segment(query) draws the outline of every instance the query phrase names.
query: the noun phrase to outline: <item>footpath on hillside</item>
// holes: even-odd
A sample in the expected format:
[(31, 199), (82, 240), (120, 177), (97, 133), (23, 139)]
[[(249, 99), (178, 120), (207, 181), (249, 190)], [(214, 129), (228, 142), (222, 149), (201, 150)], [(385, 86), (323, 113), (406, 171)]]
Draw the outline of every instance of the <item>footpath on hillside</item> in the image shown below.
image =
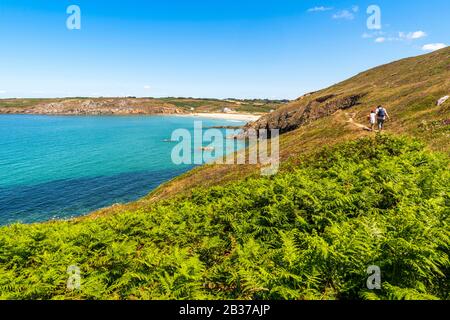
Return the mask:
[(356, 113), (345, 113), (346, 117), (348, 117), (348, 120), (346, 122), (351, 124), (356, 127), (361, 128), (363, 130), (371, 132), (373, 130), (367, 126), (357, 122), (354, 120), (355, 114)]

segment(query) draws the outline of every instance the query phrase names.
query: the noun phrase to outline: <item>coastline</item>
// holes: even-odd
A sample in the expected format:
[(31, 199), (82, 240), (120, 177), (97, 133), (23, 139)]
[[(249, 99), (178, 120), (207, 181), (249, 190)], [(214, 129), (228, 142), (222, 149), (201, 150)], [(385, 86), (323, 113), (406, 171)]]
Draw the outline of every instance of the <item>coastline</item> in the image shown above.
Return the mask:
[[(206, 164), (193, 168), (162, 183), (145, 195), (133, 201), (121, 203), (115, 203), (109, 206), (103, 207), (92, 211), (82, 215), (73, 217), (66, 220), (75, 221), (82, 221), (86, 219), (96, 219), (105, 215), (114, 212), (123, 211), (131, 208), (135, 208), (144, 202), (149, 201), (152, 194), (164, 185), (176, 180), (205, 165)], [(202, 118), (217, 119), (241, 121), (248, 123), (256, 121), (266, 114), (235, 113), (219, 113), (194, 113), (172, 114), (153, 114), (149, 116), (165, 116), (188, 117), (194, 118), (195, 117)], [(50, 221), (38, 222), (41, 223), (46, 223)]]
[[(202, 113), (192, 113), (174, 114), (164, 113), (142, 114), (104, 114), (100, 115), (84, 114), (60, 114), (42, 113), (38, 114), (22, 113), (1, 113), (0, 115), (12, 116), (16, 115), (27, 116), (62, 117), (68, 116), (71, 117), (113, 117), (143, 117), (181, 117), (194, 119), (198, 117), (198, 120), (207, 119), (225, 120), (232, 121), (249, 123), (255, 121), (265, 114), (237, 113), (222, 113), (218, 112), (210, 113), (204, 112)], [(80, 215), (75, 215), (71, 217), (63, 217), (54, 219), (32, 222), (26, 222), (23, 224), (40, 224), (51, 223), (57, 221), (74, 221), (93, 218), (103, 215), (104, 212), (108, 212), (113, 208), (117, 209), (132, 206), (146, 200), (157, 189), (173, 180), (177, 179), (196, 168), (193, 168), (157, 185), (156, 187), (143, 196), (131, 201), (113, 203), (113, 204), (98, 208)]]
[(138, 114), (131, 113), (111, 114), (81, 114), (59, 113), (4, 113), (0, 112), (0, 115), (17, 115), (40, 116), (112, 116), (110, 117), (119, 116), (165, 116), (188, 117), (195, 117), (213, 119), (233, 120), (237, 121), (252, 122), (258, 120), (265, 114), (236, 113), (172, 113), (160, 113)]
[(262, 114), (258, 114), (234, 113), (193, 113), (189, 114), (175, 114), (175, 116), (199, 117), (202, 118), (217, 119), (232, 120), (241, 121), (252, 122), (257, 120), (263, 116)]

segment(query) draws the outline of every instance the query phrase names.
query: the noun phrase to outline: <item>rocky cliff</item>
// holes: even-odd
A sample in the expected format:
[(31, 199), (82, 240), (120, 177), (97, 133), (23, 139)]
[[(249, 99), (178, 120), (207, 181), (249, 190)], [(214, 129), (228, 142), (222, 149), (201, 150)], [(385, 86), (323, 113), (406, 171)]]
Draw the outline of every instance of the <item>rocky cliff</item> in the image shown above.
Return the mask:
[(339, 110), (345, 110), (357, 105), (365, 93), (360, 94), (342, 95), (336, 95), (332, 94), (310, 98), (313, 94), (308, 94), (300, 98), (294, 103), (288, 107), (277, 110), (253, 123), (248, 124), (245, 129), (271, 129), (276, 128), (280, 130), (280, 133), (284, 133), (295, 129), (307, 123), (332, 114)]

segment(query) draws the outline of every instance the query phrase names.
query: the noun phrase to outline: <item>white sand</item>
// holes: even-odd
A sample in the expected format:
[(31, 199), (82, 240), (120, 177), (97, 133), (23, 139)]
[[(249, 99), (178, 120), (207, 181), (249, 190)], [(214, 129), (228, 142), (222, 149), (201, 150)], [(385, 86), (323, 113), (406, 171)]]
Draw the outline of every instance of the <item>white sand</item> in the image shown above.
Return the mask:
[(187, 116), (201, 117), (203, 118), (220, 119), (232, 120), (241, 121), (245, 121), (249, 122), (258, 120), (261, 116), (261, 115), (248, 114), (234, 113), (193, 113)]

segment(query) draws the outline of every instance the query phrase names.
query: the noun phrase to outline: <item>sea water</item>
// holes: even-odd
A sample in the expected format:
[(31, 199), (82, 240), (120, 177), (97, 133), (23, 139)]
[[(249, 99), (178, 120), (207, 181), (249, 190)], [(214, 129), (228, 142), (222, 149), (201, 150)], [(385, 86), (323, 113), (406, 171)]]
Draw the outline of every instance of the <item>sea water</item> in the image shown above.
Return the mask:
[[(236, 121), (190, 117), (168, 116), (48, 116), (26, 115), (0, 115), (0, 226), (16, 222), (28, 223), (68, 218), (85, 214), (97, 209), (120, 203), (133, 201), (147, 194), (157, 186), (194, 167), (188, 164), (176, 165), (172, 162), (171, 151), (176, 143), (169, 141), (174, 130), (182, 128), (192, 131), (194, 127), (194, 121), (202, 121), (203, 127), (236, 125)], [(236, 149), (243, 147), (242, 143), (238, 143)]]

